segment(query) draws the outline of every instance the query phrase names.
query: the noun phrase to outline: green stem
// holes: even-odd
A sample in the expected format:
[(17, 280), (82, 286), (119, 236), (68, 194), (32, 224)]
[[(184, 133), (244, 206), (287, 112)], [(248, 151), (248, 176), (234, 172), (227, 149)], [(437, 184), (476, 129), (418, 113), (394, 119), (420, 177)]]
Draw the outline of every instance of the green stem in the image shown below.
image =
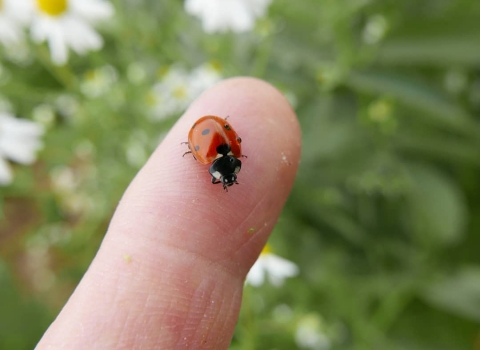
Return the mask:
[(413, 289), (406, 287), (402, 290), (393, 292), (386, 296), (381, 304), (380, 304), (372, 318), (374, 324), (376, 324), (384, 333), (388, 332), (394, 323), (410, 303), (414, 296)]
[(76, 85), (76, 78), (67, 65), (61, 66), (57, 66), (53, 64), (51, 60), (47, 49), (43, 46), (39, 46), (36, 52), (38, 58), (40, 62), (44, 67), (62, 86), (68, 90), (73, 90)]

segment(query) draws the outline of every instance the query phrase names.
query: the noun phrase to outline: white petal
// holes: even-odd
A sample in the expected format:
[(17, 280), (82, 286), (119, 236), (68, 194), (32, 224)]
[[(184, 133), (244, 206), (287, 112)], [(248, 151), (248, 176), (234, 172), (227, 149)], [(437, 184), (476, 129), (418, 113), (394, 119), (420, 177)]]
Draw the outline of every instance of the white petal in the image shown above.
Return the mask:
[(30, 29), (31, 29), (31, 35), (33, 40), (38, 43), (45, 41), (48, 37), (49, 29), (49, 22), (46, 18), (42, 17), (40, 17), (33, 21), (33, 22)]
[(268, 272), (270, 281), (273, 285), (278, 287), (283, 285), (285, 277), (286, 278), (297, 276), (299, 271), (297, 265), (285, 259), (280, 257), (273, 254), (268, 254), (265, 258), (265, 262), (266, 268)]
[(8, 14), (9, 17), (22, 24), (27, 24), (33, 14), (33, 8), (34, 10), (33, 4), (31, 0), (3, 0), (3, 11)]
[(0, 43), (8, 47), (9, 46), (17, 44), (23, 40), (23, 33), (21, 27), (16, 23), (10, 19), (4, 16), (0, 15)]
[(231, 30), (235, 32), (244, 32), (253, 29), (255, 22), (258, 17), (264, 16), (271, 0), (186, 0), (185, 5), (185, 11), (201, 19), (203, 28), (207, 33), (224, 32)]
[(265, 274), (264, 267), (262, 261), (262, 257), (259, 257), (259, 258), (252, 267), (248, 273), (246, 279), (246, 283), (256, 287), (261, 286), (264, 282), (265, 278)]
[(0, 155), (0, 185), (7, 185), (11, 183), (13, 179), (13, 174), (8, 164), (5, 159), (2, 158), (1, 153)]
[(40, 15), (34, 19), (34, 21), (31, 26), (31, 33), (33, 40), (40, 43), (46, 40), (48, 43), (52, 60), (57, 65), (61, 65), (65, 64), (68, 58), (68, 48), (65, 36), (65, 31), (63, 30), (62, 21), (64, 17), (54, 18), (48, 16)]
[(269, 272), (276, 274), (285, 276), (290, 277), (296, 276), (299, 272), (297, 265), (290, 261), (273, 254), (268, 254), (268, 258), (266, 262)]
[(26, 120), (18, 119), (2, 114), (0, 116), (0, 154), (16, 162), (24, 164), (30, 164), (36, 160), (36, 151), (41, 148), (42, 144), (39, 138), (44, 132), (43, 127), (39, 124)]
[(253, 16), (257, 17), (261, 17), (265, 16), (267, 8), (268, 8), (272, 1), (273, 0), (245, 0), (246, 5), (250, 10)]
[(50, 30), (47, 38), (52, 60), (56, 65), (62, 65), (66, 63), (68, 58), (68, 47), (66, 41), (65, 34), (58, 25), (58, 30)]
[(0, 141), (0, 147), (3, 154), (8, 158), (15, 162), (27, 165), (33, 163), (36, 159), (36, 151), (41, 147), (41, 143), (37, 140), (27, 139), (8, 139), (4, 141), (6, 142)]
[(114, 8), (110, 2), (99, 0), (70, 0), (72, 9), (72, 12), (79, 15), (84, 19), (90, 22), (95, 22), (101, 20), (107, 19), (113, 16), (114, 12)]
[(231, 7), (228, 11), (231, 13), (230, 20), (230, 24), (233, 31), (238, 32), (244, 32), (253, 29), (255, 22), (255, 17), (251, 14), (249, 10), (246, 6), (248, 6), (243, 2), (238, 2), (236, 1), (232, 3)]
[(25, 135), (31, 137), (37, 137), (41, 136), (44, 132), (44, 128), (41, 124), (31, 121), (23, 119), (20, 119), (4, 113), (0, 113), (0, 136), (9, 135)]
[(202, 9), (202, 5), (200, 1), (196, 0), (186, 0), (184, 4), (184, 8), (187, 13), (194, 15), (198, 15), (201, 13)]
[(103, 40), (101, 36), (88, 25), (88, 23), (73, 17), (74, 16), (69, 16), (64, 18), (62, 24), (65, 34), (67, 45), (69, 45), (73, 50), (79, 54), (84, 54), (90, 50), (96, 50), (100, 49), (103, 45)]

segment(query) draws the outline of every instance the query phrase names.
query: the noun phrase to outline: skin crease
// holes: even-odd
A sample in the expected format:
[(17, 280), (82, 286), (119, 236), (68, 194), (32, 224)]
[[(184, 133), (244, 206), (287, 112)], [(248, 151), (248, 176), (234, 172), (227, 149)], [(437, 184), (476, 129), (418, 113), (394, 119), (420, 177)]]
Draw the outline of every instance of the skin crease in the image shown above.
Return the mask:
[[(60, 314), (39, 343), (36, 349), (228, 349), (238, 317), (245, 276), (259, 254), (274, 226), (293, 184), (300, 156), (301, 138), (299, 126), (295, 114), (282, 94), (265, 82), (251, 78), (233, 78), (217, 85), (199, 97), (178, 121), (132, 182), (120, 202), (100, 249), (86, 274)], [(199, 164), (189, 154), (182, 158), (187, 146), (182, 144), (194, 122), (204, 115), (230, 116), (228, 120), (242, 139), (242, 151), (248, 158), (242, 158), (242, 169), (238, 175), (239, 185), (233, 185), (226, 194), (221, 185), (212, 185), (207, 165)]]

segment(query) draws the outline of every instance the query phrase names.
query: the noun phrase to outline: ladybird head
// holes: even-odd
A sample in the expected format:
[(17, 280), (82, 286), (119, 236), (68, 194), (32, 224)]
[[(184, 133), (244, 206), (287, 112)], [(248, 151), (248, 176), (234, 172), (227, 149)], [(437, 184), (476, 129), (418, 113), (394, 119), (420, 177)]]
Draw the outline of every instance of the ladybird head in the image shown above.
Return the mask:
[(225, 175), (220, 178), (222, 179), (220, 179), (222, 183), (224, 188), (231, 186), (234, 184), (238, 184), (237, 179), (237, 175), (234, 173), (226, 175)]

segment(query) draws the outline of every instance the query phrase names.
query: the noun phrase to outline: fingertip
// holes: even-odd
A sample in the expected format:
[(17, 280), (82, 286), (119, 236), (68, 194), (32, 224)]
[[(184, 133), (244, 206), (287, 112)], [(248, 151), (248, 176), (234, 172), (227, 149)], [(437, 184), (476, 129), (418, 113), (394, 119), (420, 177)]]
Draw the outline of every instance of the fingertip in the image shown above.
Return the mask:
[[(228, 261), (240, 254), (239, 258), (231, 261), (235, 266), (244, 265), (243, 272), (247, 272), (275, 223), (292, 187), (298, 166), (301, 148), (301, 132), (295, 113), (282, 93), (270, 84), (256, 78), (240, 77), (226, 80), (207, 91), (194, 102), (176, 124), (139, 174), (123, 200), (126, 205), (119, 208), (116, 217), (126, 217), (135, 210), (142, 217), (148, 233), (167, 217), (181, 223), (172, 235), (164, 233), (163, 238), (169, 243), (180, 244), (184, 249), (202, 252), (209, 250), (208, 255), (218, 261)], [(188, 148), (180, 143), (185, 141), (192, 126), (199, 118), (206, 115), (229, 116), (228, 121), (242, 139), (242, 153), (248, 156), (242, 159), (242, 168), (236, 180), (241, 184), (230, 187), (227, 193), (218, 185), (212, 185), (207, 165), (201, 164), (188, 155), (181, 157)], [(246, 234), (251, 228), (255, 229), (255, 235)], [(177, 234), (179, 230), (186, 232), (185, 236)]]

